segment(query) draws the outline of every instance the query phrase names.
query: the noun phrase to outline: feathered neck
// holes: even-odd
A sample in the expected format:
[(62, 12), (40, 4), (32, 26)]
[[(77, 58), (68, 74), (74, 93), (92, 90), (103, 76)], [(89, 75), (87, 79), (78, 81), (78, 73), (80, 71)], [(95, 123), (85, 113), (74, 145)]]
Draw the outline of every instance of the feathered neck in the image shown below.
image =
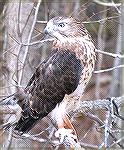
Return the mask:
[(92, 40), (86, 35), (87, 36), (79, 37), (72, 37), (60, 39), (61, 40), (55, 39), (53, 42), (53, 48), (56, 48), (54, 49), (58, 48), (62, 48), (63, 50), (63, 48), (70, 49), (71, 47), (71, 49), (75, 46), (73, 45), (78, 45), (79, 47), (79, 44), (83, 42), (88, 42)]
[(92, 38), (88, 38), (90, 37), (86, 35), (87, 36), (78, 37), (70, 38), (66, 38), (60, 41), (61, 40), (54, 40), (53, 45), (53, 49), (60, 50), (60, 51), (65, 50), (67, 50), (71, 52), (75, 53), (75, 55), (76, 55), (78, 59), (82, 59), (83, 61), (84, 55), (86, 56), (87, 54), (87, 57), (91, 56), (92, 54), (95, 55), (95, 47), (91, 39)]

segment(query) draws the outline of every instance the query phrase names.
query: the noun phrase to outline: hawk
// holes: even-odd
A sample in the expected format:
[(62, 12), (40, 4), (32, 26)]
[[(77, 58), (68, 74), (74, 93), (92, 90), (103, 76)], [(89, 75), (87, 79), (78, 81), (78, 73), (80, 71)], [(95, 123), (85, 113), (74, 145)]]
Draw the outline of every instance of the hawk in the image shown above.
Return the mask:
[(75, 132), (74, 128), (71, 123), (67, 115), (67, 112), (74, 109), (78, 103), (88, 82), (91, 77), (95, 64), (95, 47), (93, 43), (92, 39), (90, 35), (84, 26), (81, 22), (71, 17), (55, 17), (49, 21), (46, 26), (44, 30), (45, 34), (47, 34), (55, 38), (50, 55), (38, 66), (35, 72), (29, 81), (23, 93), (18, 93), (14, 95), (18, 100), (18, 102), (22, 109), (21, 117), (20, 118), (16, 125), (15, 130), (24, 133), (28, 132), (37, 122), (39, 120), (46, 116), (50, 116), (57, 125), (59, 129), (71, 129)]

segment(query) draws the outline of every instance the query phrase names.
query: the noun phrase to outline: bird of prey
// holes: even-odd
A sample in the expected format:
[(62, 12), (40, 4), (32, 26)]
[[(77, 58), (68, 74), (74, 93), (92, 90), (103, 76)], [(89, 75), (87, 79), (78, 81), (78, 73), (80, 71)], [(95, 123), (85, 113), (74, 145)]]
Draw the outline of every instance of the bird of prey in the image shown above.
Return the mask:
[(18, 100), (18, 102), (22, 109), (21, 117), (20, 118), (16, 125), (15, 130), (24, 133), (28, 132), (37, 122), (39, 120), (48, 115), (52, 118), (57, 125), (59, 129), (71, 129), (75, 132), (74, 128), (71, 123), (67, 115), (67, 112), (74, 109), (78, 103), (78, 101), (82, 95), (87, 83), (91, 77), (95, 64), (95, 47), (93, 43), (92, 39), (90, 35), (81, 22), (71, 17), (60, 17), (55, 17), (48, 22), (44, 30), (45, 34), (55, 38), (53, 42), (53, 46), (52, 46), (50, 55), (38, 66), (35, 72), (29, 81), (23, 93), (18, 93), (14, 95)]

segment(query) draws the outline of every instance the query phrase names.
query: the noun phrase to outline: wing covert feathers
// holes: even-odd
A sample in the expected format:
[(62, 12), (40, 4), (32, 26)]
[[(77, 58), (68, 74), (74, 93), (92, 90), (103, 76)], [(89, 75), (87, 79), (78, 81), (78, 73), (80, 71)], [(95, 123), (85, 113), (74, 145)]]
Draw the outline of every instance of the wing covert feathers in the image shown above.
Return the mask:
[(63, 98), (64, 98), (65, 94), (71, 94), (77, 88), (80, 78), (82, 70), (83, 69), (79, 59), (76, 57), (75, 53), (71, 53), (71, 52), (67, 50), (63, 50), (61, 51), (56, 51), (45, 60), (36, 70), (36, 71), (29, 82), (25, 90), (27, 97), (23, 98), (23, 104), (21, 105), (23, 112), (22, 110), (22, 115), (15, 128), (15, 129), (24, 133), (29, 131), (37, 122), (40, 118), (41, 119), (46, 116), (55, 108), (58, 103), (62, 102)]

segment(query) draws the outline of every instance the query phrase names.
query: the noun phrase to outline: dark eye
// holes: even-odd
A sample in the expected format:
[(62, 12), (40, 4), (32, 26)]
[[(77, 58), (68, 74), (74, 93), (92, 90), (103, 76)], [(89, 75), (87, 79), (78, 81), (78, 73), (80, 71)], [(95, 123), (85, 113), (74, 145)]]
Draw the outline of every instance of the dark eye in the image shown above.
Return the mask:
[(65, 25), (65, 23), (59, 23), (58, 26), (63, 28)]

